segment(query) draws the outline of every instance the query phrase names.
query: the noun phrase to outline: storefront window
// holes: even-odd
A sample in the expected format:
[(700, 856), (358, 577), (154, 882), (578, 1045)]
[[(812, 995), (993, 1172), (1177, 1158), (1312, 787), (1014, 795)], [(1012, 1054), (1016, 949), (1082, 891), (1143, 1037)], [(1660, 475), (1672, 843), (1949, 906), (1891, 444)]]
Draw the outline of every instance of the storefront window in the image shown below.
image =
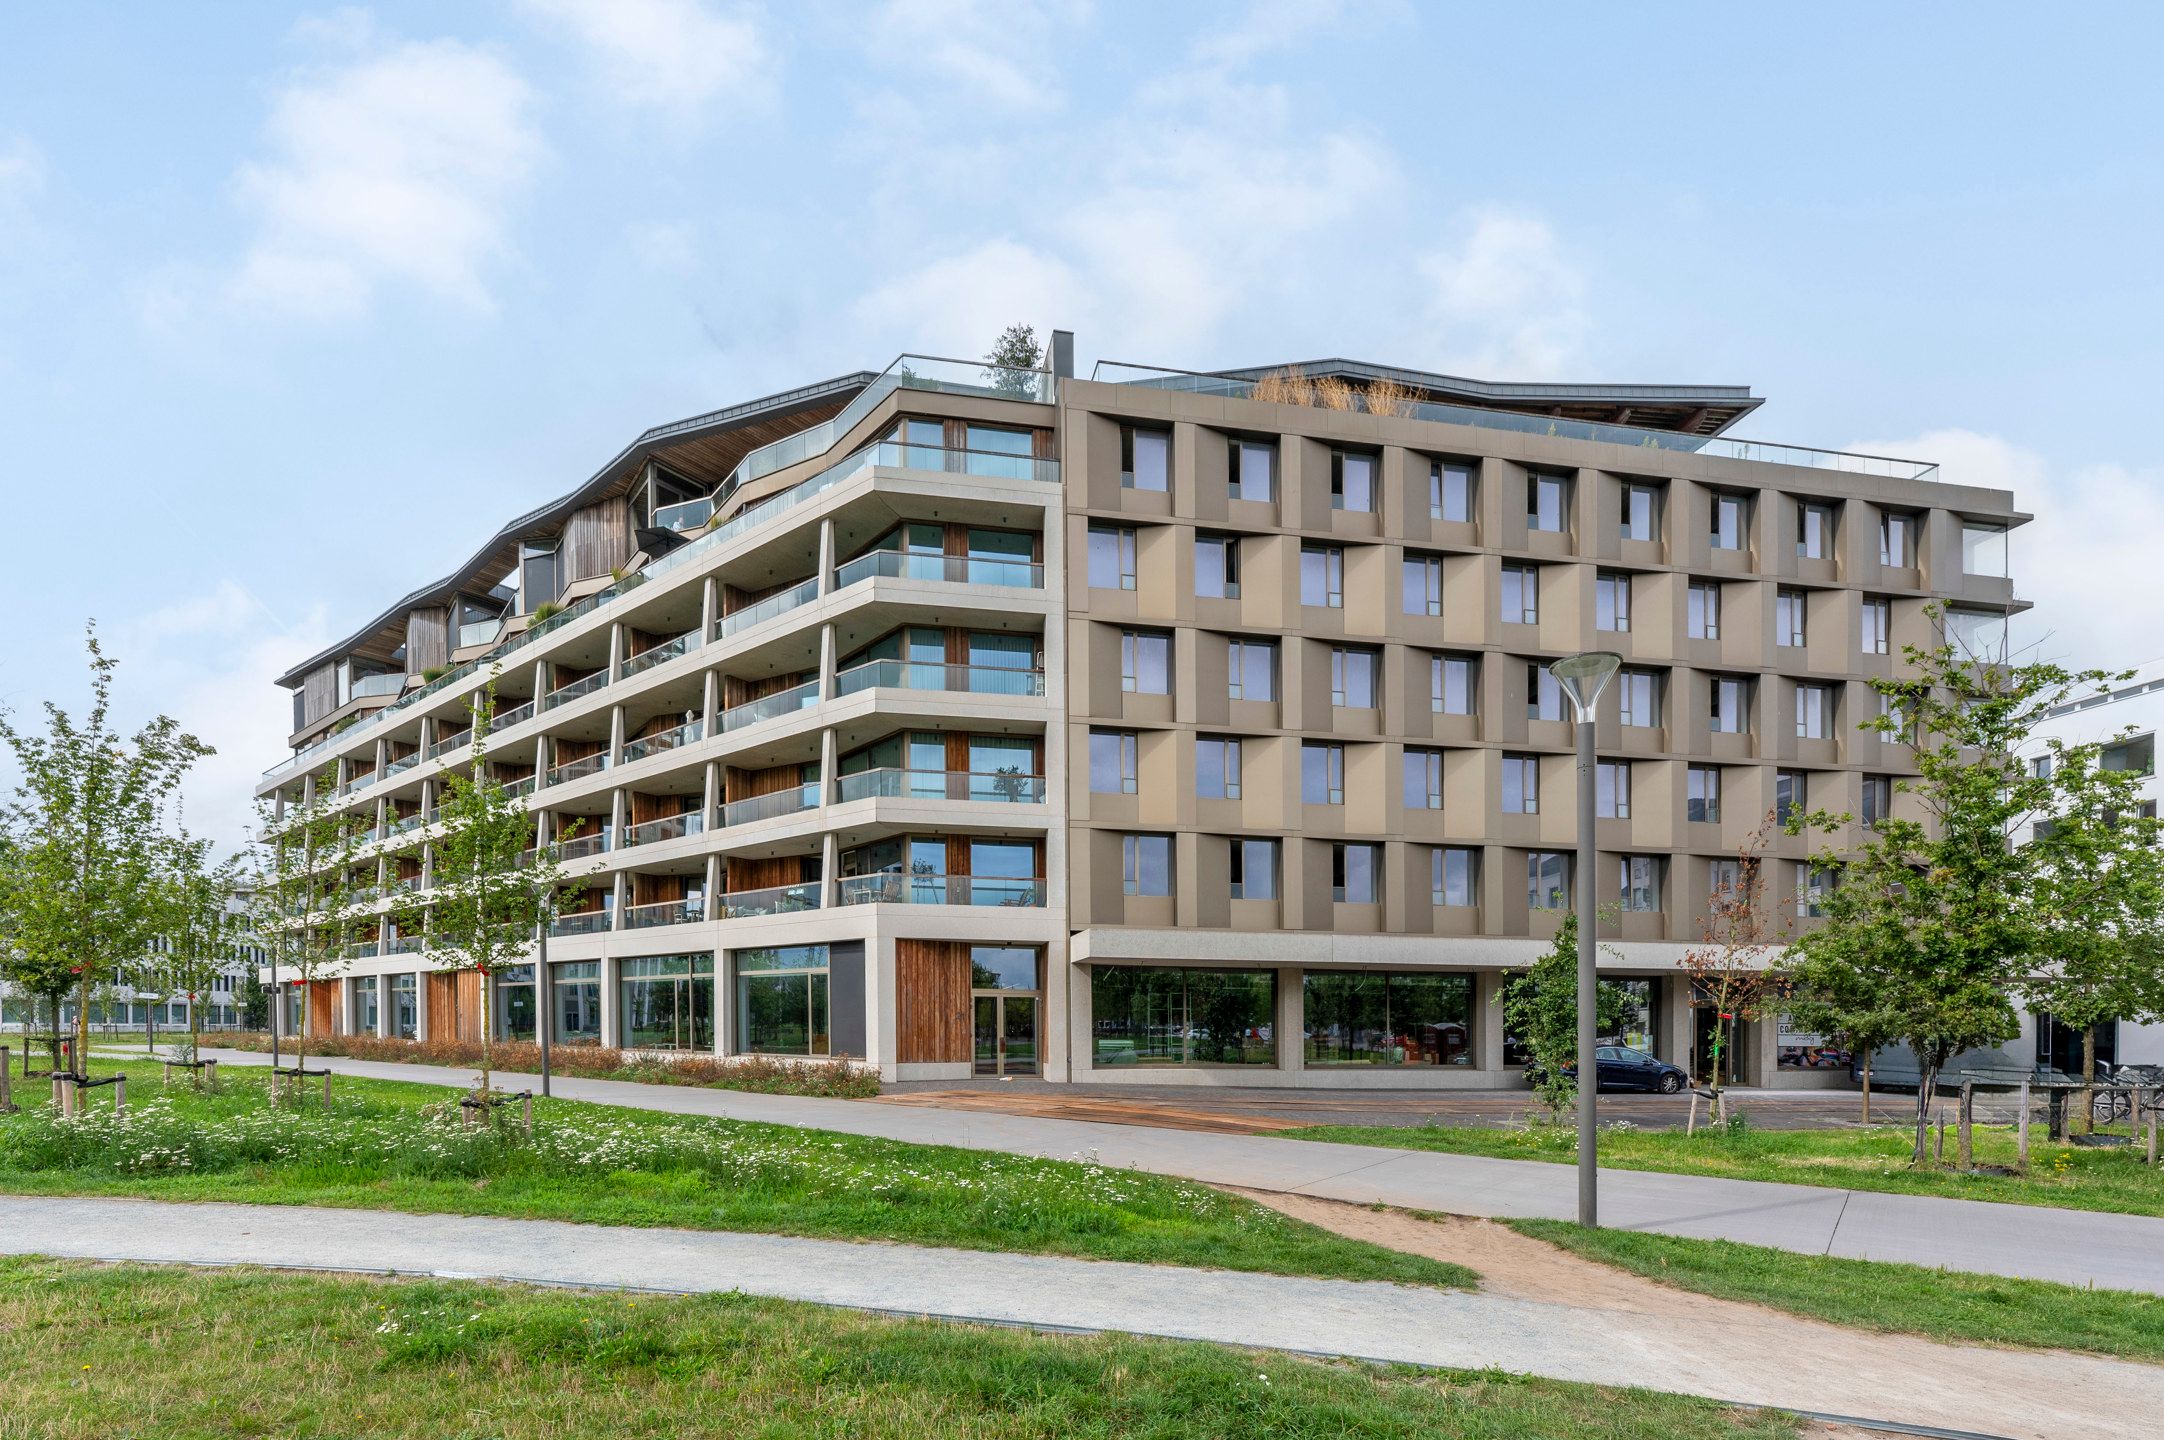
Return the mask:
[(1092, 975), (1094, 1063), (1101, 1066), (1152, 1065), (1275, 1065), (1275, 972), (1201, 969), (1149, 969), (1098, 965)]
[(535, 969), (531, 964), (507, 967), (493, 975), (493, 1025), (496, 1039), (531, 1042), (537, 1038)]
[(555, 1019), (553, 1038), (557, 1044), (598, 1045), (602, 1042), (600, 961), (571, 961), (554, 963), (551, 988)]
[(1309, 1065), (1471, 1065), (1471, 975), (1409, 972), (1309, 972), (1303, 982), (1305, 1057)]
[(417, 977), (411, 973), (389, 976), (390, 1032), (394, 1038), (416, 1039), (418, 1027)]
[(817, 1056), (830, 1054), (829, 1015), (830, 956), (828, 946), (815, 945), (732, 951), (735, 978), (739, 1053)]
[(623, 1048), (677, 1051), (711, 1051), (714, 1047), (712, 988), (713, 959), (710, 954), (683, 954), (629, 958), (620, 962), (620, 1026)]
[(1777, 1016), (1777, 1068), (1785, 1070), (1849, 1070), (1853, 1063), (1853, 1056), (1849, 1049), (1830, 1043), (1826, 1036), (1801, 1030), (1786, 1013)]
[(1598, 1041), (1603, 1044), (1618, 1044), (1655, 1054), (1657, 981), (1649, 978), (1641, 979), (1603, 980), (1603, 989), (1622, 997), (1621, 1011), (1614, 1025), (1603, 1027)]
[(379, 1020), (378, 995), (379, 981), (377, 977), (357, 977), (351, 981), (350, 1033), (372, 1035), (377, 1032)]

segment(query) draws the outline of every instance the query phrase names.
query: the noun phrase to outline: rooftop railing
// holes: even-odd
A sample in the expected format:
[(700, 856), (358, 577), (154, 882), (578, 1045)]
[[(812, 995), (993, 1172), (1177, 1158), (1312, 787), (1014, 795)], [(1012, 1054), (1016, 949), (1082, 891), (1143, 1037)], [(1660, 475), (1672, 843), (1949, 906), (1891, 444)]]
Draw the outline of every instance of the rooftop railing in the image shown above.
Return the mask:
[[(1938, 470), (1935, 463), (1864, 454), (1686, 433), (1499, 410), (1442, 402), (1414, 401), (1402, 413), (1413, 419), (1629, 446), (1649, 451), (1694, 454), (1901, 479), (1929, 479)], [(1094, 381), (1241, 399), (1252, 398), (1258, 379), (1100, 361), (1091, 374)]]

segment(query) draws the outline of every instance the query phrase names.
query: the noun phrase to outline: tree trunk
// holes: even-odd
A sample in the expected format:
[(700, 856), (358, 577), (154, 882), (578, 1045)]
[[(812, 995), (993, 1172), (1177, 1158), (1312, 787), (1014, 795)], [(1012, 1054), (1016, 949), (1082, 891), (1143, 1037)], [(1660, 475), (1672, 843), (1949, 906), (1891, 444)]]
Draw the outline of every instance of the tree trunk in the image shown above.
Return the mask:
[(89, 1052), (89, 1008), (92, 989), (91, 968), (87, 966), (83, 970), (78, 992), (78, 1014), (75, 1029), (75, 1052), (71, 1059), (72, 1074), (87, 1075), (87, 1056)]
[(485, 1102), (492, 1093), (492, 1029), (494, 989), (495, 982), (492, 970), (483, 969), (482, 974), (482, 1013), (479, 1019), (482, 1055), (481, 1070), (481, 1097)]
[(2096, 1026), (2092, 1022), (2083, 1031), (2081, 1102), (2076, 1121), (2077, 1133), (2085, 1134), (2094, 1133), (2093, 1114), (2096, 1057), (2095, 1050)]
[(1861, 1109), (1861, 1123), (1868, 1126), (1871, 1122), (1870, 1104), (1871, 1100), (1871, 1060), (1867, 1050), (1862, 1062), (1861, 1078), (1862, 1084)]
[(1936, 1066), (1920, 1066), (1915, 1119), (1915, 1128), (1912, 1164), (1919, 1165), (1925, 1164), (1929, 1152), (1930, 1111), (1935, 1091), (1938, 1070)]

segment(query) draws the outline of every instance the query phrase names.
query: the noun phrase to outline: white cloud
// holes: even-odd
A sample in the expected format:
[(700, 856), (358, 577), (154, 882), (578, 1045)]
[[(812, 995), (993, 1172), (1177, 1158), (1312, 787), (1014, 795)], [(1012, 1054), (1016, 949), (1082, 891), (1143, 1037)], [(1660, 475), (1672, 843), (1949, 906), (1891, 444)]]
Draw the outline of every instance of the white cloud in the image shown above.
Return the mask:
[(1065, 24), (1081, 18), (1088, 8), (1082, 4), (1017, 5), (1007, 0), (887, 0), (872, 13), (864, 30), (864, 44), (871, 54), (908, 67), (914, 87), (933, 77), (962, 87), (953, 98), (972, 107), (991, 105), (1013, 110), (1039, 111), (1055, 109), (1064, 101), (1054, 41)]
[(27, 136), (0, 134), (0, 203), (18, 200), (43, 187), (46, 171), (45, 160), (41, 151)]
[(1585, 283), (1550, 225), (1535, 216), (1483, 208), (1470, 215), (1465, 234), (1455, 243), (1429, 249), (1418, 258), (1417, 270), (1426, 288), (1426, 321), (1432, 328), (1426, 342), (1431, 364), (1488, 377), (1512, 379), (1553, 379), (1580, 356), (1586, 322), (1580, 306)]
[(1000, 238), (926, 265), (869, 293), (857, 305), (860, 319), (883, 330), (909, 336), (909, 346), (941, 354), (971, 356), (979, 354), (1006, 325), (1019, 321), (1036, 324), (1042, 334), (1054, 323), (1063, 324), (1089, 303), (1086, 288), (1066, 263), (1011, 238)]
[(454, 41), (401, 42), (301, 76), (276, 94), (266, 126), (267, 157), (243, 166), (235, 178), (240, 202), (258, 218), (258, 234), (226, 287), (231, 298), (251, 307), (310, 319), (358, 313), (382, 288), (402, 286), (483, 310), (492, 304), (483, 272), (509, 249), (505, 222), (542, 151), (527, 83), (501, 57)]
[(2153, 537), (2164, 530), (2164, 470), (2098, 464), (2067, 470), (2000, 437), (1948, 428), (1898, 440), (1857, 442), (1850, 450), (1937, 462), (1943, 482), (2010, 490), (2016, 506), (2037, 518), (2013, 532), (2009, 549), (2016, 595), (2036, 603), (2013, 623), (2016, 647), (2034, 646), (2034, 657), (2116, 670), (2164, 656), (2153, 618), (2164, 611), (2164, 568), (2155, 563)]
[(521, 0), (523, 8), (568, 35), (599, 64), (601, 80), (611, 98), (626, 105), (693, 111), (724, 95), (734, 100), (761, 102), (772, 92), (772, 57), (756, 11), (747, 5), (724, 11), (698, 0)]

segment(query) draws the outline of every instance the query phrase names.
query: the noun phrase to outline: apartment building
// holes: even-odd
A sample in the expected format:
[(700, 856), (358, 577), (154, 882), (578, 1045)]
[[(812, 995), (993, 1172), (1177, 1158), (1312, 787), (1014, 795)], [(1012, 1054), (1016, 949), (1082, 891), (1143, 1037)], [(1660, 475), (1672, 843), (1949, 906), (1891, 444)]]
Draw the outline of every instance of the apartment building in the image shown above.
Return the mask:
[[(1782, 808), (1884, 809), (1902, 757), (1857, 728), (1906, 643), (1933, 643), (1930, 601), (1974, 641), (2017, 609), (2005, 562), (2012, 496), (1943, 482), (1930, 464), (1733, 440), (1722, 433), (1761, 403), (1743, 387), (1500, 384), (1337, 360), (1202, 374), (1101, 363), (1080, 379), (1062, 332), (1043, 372), (917, 357), (650, 430), (561, 499), (510, 522), (454, 573), (415, 591), (292, 673), (295, 751), (261, 781), (281, 808), (327, 793), (372, 827), (364, 886), (425, 892), (439, 777), (471, 764), (472, 707), (493, 704), (485, 763), (528, 796), (536, 837), (590, 884), (549, 939), (554, 1037), (650, 1050), (861, 1058), (892, 1080), (1025, 1072), (1059, 1080), (1390, 1086), (1514, 1084), (1521, 1058), (1494, 1002), (1501, 976), (1540, 950), (1574, 891), (1573, 725), (1545, 665), (1588, 648), (1619, 651), (1627, 663), (1598, 719), (1603, 965), (1635, 998), (1617, 1040), (1687, 1063), (1706, 1036), (1676, 969), (1735, 850)], [(311, 1025), (409, 1035), (535, 1033), (533, 968), (507, 976), (487, 1017), (473, 976), (432, 971), (426, 934), (401, 934), (387, 916), (308, 1002)], [(1770, 1020), (1736, 1037), (1747, 1076), (1808, 1083), (1814, 1050), (1781, 1046)], [(1804, 926), (1824, 883), (1785, 836), (1769, 845), (1783, 921)]]

